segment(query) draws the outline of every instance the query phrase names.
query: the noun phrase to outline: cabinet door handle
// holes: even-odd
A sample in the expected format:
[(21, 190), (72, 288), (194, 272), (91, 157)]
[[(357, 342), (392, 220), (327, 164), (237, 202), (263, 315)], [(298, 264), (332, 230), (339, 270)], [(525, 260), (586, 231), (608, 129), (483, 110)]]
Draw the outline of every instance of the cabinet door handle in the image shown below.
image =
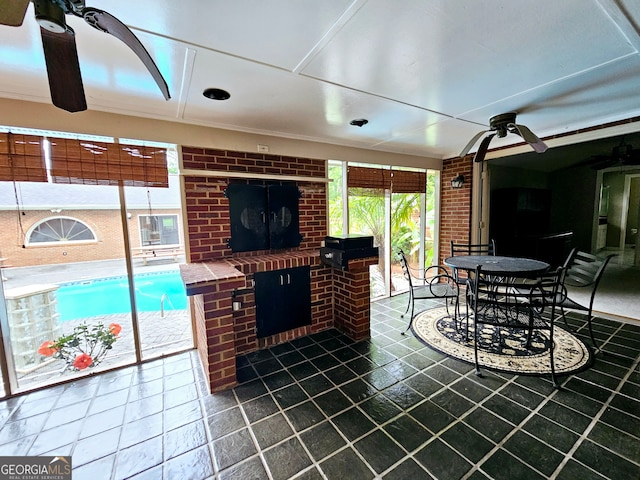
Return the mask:
[(279, 275), (280, 279), (280, 285), (283, 286), (284, 284), (284, 276), (281, 274)]
[(291, 284), (291, 279), (290, 274), (287, 274), (287, 284)]

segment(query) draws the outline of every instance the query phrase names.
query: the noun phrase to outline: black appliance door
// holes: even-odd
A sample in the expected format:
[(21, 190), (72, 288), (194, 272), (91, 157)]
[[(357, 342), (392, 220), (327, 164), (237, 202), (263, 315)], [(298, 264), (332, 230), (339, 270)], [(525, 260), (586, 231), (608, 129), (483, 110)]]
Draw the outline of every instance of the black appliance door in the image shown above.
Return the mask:
[(229, 198), (229, 205), (231, 228), (230, 246), (233, 252), (239, 252), (269, 249), (269, 234), (267, 224), (267, 192), (263, 186), (242, 184), (230, 184), (225, 191), (225, 195)]
[(268, 187), (269, 223), (270, 247), (276, 249), (295, 247), (299, 246), (302, 238), (299, 232), (299, 191), (296, 185), (286, 185), (272, 185)]

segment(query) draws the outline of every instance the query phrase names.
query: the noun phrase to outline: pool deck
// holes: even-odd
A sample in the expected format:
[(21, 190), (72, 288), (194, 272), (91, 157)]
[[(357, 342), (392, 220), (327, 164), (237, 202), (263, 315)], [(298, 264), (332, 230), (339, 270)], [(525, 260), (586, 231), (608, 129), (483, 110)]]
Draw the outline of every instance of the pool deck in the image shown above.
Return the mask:
[[(115, 276), (121, 276), (126, 275), (126, 267), (123, 259), (88, 262), (83, 262), (64, 264), (56, 264), (27, 267), (5, 268), (2, 271), (4, 277), (2, 282), (5, 290), (12, 288), (33, 284), (47, 284), (52, 283), (57, 284)], [(179, 269), (179, 264), (184, 262), (184, 257), (175, 262), (166, 258), (158, 259), (146, 265), (134, 260), (134, 270), (135, 274)]]

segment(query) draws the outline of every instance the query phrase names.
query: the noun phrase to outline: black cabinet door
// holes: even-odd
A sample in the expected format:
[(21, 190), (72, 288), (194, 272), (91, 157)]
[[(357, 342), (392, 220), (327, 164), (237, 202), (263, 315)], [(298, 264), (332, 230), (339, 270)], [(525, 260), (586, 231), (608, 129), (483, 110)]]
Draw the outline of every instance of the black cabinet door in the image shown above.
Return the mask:
[(256, 323), (257, 337), (260, 338), (272, 335), (302, 326), (311, 324), (311, 311), (310, 266), (263, 272), (254, 273), (256, 313)]
[(272, 185), (268, 186), (244, 184), (229, 184), (224, 193), (229, 199), (229, 208), (231, 228), (231, 236), (229, 244), (233, 252), (240, 252), (271, 249), (291, 248), (299, 246), (302, 238), (299, 232), (299, 192), (296, 184)]
[(268, 189), (269, 225), (270, 248), (275, 249), (295, 247), (299, 246), (301, 241), (301, 237), (299, 233), (299, 192), (296, 185), (270, 185)]
[(225, 189), (225, 194), (229, 200), (229, 206), (231, 226), (231, 233), (230, 244), (232, 251), (237, 252), (269, 249), (269, 236), (267, 224), (267, 204), (266, 191), (263, 186), (242, 184), (231, 184)]

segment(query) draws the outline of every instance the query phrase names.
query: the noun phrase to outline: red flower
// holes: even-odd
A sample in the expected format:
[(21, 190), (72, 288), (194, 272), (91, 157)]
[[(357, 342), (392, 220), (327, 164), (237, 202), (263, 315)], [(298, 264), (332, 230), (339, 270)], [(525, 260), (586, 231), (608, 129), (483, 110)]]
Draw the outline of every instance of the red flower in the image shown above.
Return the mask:
[(54, 355), (58, 350), (59, 349), (54, 346), (54, 342), (50, 341), (46, 341), (39, 347), (38, 352), (39, 354), (48, 357)]
[(113, 335), (117, 336), (121, 332), (122, 328), (119, 324), (113, 323), (112, 322), (109, 326), (109, 330)]
[(78, 370), (82, 370), (90, 366), (93, 362), (93, 360), (91, 356), (85, 353), (82, 354), (77, 356), (74, 361), (73, 363), (73, 367), (77, 368)]

